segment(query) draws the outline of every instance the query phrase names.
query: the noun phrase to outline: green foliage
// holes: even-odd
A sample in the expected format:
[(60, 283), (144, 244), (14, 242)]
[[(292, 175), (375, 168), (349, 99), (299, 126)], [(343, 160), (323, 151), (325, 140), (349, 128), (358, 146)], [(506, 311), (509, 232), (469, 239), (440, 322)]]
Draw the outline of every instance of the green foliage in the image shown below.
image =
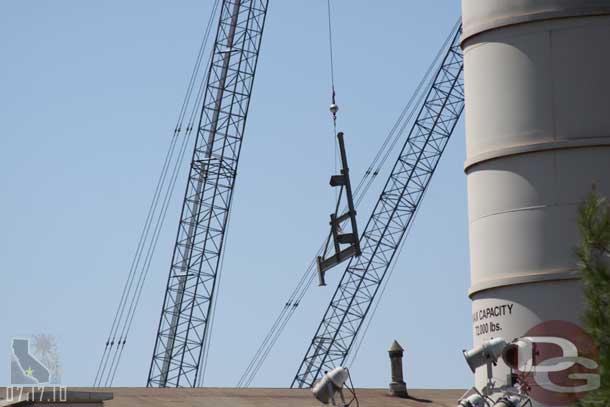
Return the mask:
[(585, 328), (595, 341), (598, 347), (600, 358), (601, 387), (596, 391), (590, 393), (580, 404), (585, 407), (610, 406), (610, 274), (609, 270), (610, 260), (610, 210), (607, 199), (593, 192), (581, 208), (579, 216), (579, 226), (582, 240), (577, 252), (586, 301), (584, 320)]

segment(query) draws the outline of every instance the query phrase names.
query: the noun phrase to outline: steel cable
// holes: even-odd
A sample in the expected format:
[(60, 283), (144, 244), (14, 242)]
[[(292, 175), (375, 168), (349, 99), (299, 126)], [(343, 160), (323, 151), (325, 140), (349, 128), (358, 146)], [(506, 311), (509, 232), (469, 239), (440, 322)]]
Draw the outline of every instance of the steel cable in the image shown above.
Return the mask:
[(174, 170), (171, 179), (170, 183), (166, 191), (162, 208), (158, 216), (153, 235), (150, 242), (144, 264), (139, 276), (136, 294), (132, 299), (128, 313), (129, 317), (124, 325), (119, 338), (124, 338), (121, 349), (118, 353), (113, 374), (109, 378), (109, 385), (111, 385), (115, 375), (125, 343), (126, 338), (130, 330), (133, 320), (141, 295), (144, 283), (149, 272), (151, 263), (167, 212), (180, 171), (180, 164), (182, 164), (192, 133), (199, 106), (203, 96), (203, 84), (206, 82), (204, 77), (194, 103), (187, 126), (188, 128), (186, 136), (183, 140), (179, 156), (175, 162)]
[[(198, 93), (192, 105), (193, 92), (201, 72), (202, 61), (208, 42), (214, 17), (218, 8), (219, 0), (215, 0), (211, 13), (187, 88), (161, 172), (157, 181), (155, 190), (129, 271), (105, 346), (94, 380), (94, 386), (111, 385), (115, 375), (126, 341), (141, 294), (163, 223), (166, 216), (170, 198), (176, 183), (176, 178), (183, 160), (184, 152), (193, 129), (194, 119), (201, 96), (202, 85), (199, 86)], [(184, 121), (190, 107), (193, 107), (185, 129)], [(176, 146), (183, 132), (181, 145), (176, 155)]]
[[(408, 102), (404, 107), (374, 157), (354, 191), (355, 207), (361, 203), (369, 191), (375, 179), (382, 170), (408, 125), (411, 123), (426, 95), (425, 91), (432, 85), (434, 78), (432, 74), (436, 71), (444, 53), (453, 38), (453, 31), (445, 40), (432, 61)], [(325, 244), (323, 244), (305, 272), (299, 280), (295, 288), (254, 355), (249, 364), (237, 383), (237, 387), (248, 387), (252, 382), (260, 369), (303, 298), (315, 279), (316, 275), (315, 265), (317, 256), (323, 252)]]

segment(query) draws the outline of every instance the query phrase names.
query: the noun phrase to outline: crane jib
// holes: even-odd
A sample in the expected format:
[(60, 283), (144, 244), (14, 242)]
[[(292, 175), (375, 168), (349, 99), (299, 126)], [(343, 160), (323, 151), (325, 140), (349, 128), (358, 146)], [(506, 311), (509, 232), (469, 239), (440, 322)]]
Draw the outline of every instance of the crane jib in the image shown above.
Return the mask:
[(198, 384), (206, 359), (217, 280), (221, 265), (223, 248), (244, 131), (267, 11), (268, 0), (223, 0), (221, 6), (219, 22), (207, 79), (186, 190), (152, 359), (147, 382), (147, 387), (194, 387)]
[(291, 387), (311, 387), (324, 371), (343, 365), (351, 349), (391, 264), (412, 221), (447, 144), (464, 109), (463, 70), (463, 55), (459, 44), (461, 29), (459, 24), (417, 117), (361, 237), (360, 244), (362, 252), (361, 256), (350, 261), (303, 359)]

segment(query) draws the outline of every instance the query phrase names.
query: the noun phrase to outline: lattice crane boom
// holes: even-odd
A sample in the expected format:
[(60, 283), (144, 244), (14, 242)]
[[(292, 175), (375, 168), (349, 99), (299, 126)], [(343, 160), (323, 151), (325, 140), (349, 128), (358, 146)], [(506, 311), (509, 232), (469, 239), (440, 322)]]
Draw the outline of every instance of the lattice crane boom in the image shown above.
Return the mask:
[(361, 256), (350, 261), (344, 273), (293, 381), (291, 387), (310, 387), (325, 372), (344, 363), (361, 328), (390, 266), (413, 219), (449, 139), (464, 109), (463, 71), (463, 55), (459, 43), (461, 27), (456, 32), (411, 130), (361, 237), (360, 243), (362, 252)]
[(147, 382), (147, 387), (195, 387), (205, 361), (214, 299), (222, 258), (222, 254), (244, 132), (268, 6), (268, 0), (223, 0), (203, 102), (180, 220), (154, 349)]

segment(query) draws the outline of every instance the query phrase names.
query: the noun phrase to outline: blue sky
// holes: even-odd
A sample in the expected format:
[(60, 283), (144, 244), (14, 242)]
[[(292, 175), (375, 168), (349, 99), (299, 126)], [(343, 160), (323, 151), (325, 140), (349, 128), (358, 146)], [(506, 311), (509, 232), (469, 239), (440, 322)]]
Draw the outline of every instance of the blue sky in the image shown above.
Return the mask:
[[(0, 66), (0, 184), (0, 263), (3, 269), (2, 322), (0, 326), (0, 367), (0, 384), (8, 383), (9, 342), (11, 337), (45, 333), (56, 336), (62, 355), (64, 384), (91, 385), (170, 137), (211, 6), (211, 1), (108, 0), (104, 1), (61, 0), (9, 1), (0, 2), (0, 39), (4, 62)], [(233, 386), (324, 237), (334, 195), (327, 182), (332, 170), (331, 125), (328, 113), (329, 74), (325, 0), (271, 2), (240, 165), (206, 385)], [(471, 344), (470, 305), (466, 292), (469, 285), (464, 130), (460, 122), (429, 189), (352, 372), (358, 387), (385, 387), (389, 381), (388, 347), (395, 338), (406, 348), (405, 367), (408, 386), (436, 388), (466, 387), (472, 379), (460, 351)], [(399, 0), (367, 1), (334, 0), (336, 77), (341, 128), (346, 134), (352, 174), (356, 183), (460, 13), (458, 1), (419, 2)], [(176, 228), (184, 182), (177, 188), (115, 385), (138, 386), (145, 384)], [(329, 287), (311, 289), (256, 381), (255, 386), (289, 386), (343, 269), (338, 267), (328, 274)], [(360, 224), (365, 224), (373, 199), (360, 210)]]

